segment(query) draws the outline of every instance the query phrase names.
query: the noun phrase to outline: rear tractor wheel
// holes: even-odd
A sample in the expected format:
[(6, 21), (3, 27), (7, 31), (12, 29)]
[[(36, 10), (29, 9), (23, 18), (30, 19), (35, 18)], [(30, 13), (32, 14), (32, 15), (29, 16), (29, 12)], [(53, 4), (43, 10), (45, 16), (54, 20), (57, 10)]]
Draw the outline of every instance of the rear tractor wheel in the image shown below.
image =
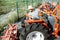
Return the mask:
[(32, 25), (29, 25), (24, 28), (21, 28), (19, 32), (20, 33), (19, 38), (19, 40), (48, 40), (48, 35), (46, 29), (43, 29), (43, 26), (41, 24), (37, 24), (33, 23)]

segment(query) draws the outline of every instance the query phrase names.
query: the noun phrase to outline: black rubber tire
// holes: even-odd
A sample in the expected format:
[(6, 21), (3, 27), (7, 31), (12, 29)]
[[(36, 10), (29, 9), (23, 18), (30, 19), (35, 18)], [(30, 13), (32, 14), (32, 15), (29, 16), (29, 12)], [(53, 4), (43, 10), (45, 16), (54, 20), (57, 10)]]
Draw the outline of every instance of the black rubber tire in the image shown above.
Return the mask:
[(26, 40), (26, 36), (31, 32), (35, 31), (39, 31), (39, 32), (43, 33), (44, 37), (45, 37), (44, 40), (48, 40), (48, 37), (47, 30), (42, 28), (45, 28), (40, 24), (33, 23), (33, 24), (26, 26), (26, 28), (23, 28), (19, 29), (19, 35), (20, 33), (19, 38), (19, 40)]

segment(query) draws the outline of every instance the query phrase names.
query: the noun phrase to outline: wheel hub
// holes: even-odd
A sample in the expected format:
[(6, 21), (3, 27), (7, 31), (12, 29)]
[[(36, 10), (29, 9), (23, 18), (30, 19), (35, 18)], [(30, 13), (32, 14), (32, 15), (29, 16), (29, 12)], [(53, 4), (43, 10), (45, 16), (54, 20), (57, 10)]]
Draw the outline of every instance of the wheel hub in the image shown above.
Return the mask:
[(29, 33), (26, 38), (26, 40), (44, 40), (44, 35), (40, 32), (36, 31), (32, 31), (34, 32)]

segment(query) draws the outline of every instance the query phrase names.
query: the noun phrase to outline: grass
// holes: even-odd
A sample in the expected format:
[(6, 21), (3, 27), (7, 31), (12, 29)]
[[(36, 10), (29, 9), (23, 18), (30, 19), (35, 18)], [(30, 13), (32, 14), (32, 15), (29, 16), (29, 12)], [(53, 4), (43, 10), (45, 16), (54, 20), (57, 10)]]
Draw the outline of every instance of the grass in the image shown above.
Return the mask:
[(10, 12), (10, 13), (3, 15), (0, 19), (0, 26), (2, 26), (2, 27), (10, 23), (14, 23), (17, 19), (17, 15), (16, 12)]
[[(0, 15), (0, 27), (3, 27), (9, 24), (9, 23), (14, 23), (17, 20), (17, 12), (14, 13), (12, 12), (12, 13), (7, 13), (7, 12), (11, 11), (12, 8), (16, 8), (16, 1), (13, 2), (12, 1), (7, 1), (7, 5), (2, 7), (3, 10), (2, 10), (3, 14), (2, 13), (0, 13), (1, 15)], [(18, 9), (18, 12), (19, 12), (19, 18), (22, 17), (27, 12), (27, 6), (26, 6), (26, 3), (23, 2), (21, 2), (20, 1), (18, 2), (18, 7), (19, 9)], [(31, 5), (31, 2), (28, 5)], [(2, 28), (0, 28), (0, 30), (2, 30)], [(12, 2), (12, 3), (11, 2)], [(6, 14), (7, 13), (7, 14)]]

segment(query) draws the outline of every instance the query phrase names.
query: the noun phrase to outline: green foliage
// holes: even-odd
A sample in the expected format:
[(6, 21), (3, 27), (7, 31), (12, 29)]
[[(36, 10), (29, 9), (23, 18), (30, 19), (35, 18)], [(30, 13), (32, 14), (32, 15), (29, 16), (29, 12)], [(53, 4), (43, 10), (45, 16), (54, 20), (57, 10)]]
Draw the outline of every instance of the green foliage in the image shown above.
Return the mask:
[(16, 7), (15, 3), (16, 4), (17, 3), (11, 2), (10, 2), (7, 0), (0, 0), (0, 16), (2, 14), (9, 13), (7, 12), (11, 11), (11, 9)]
[(0, 34), (4, 29), (4, 28), (0, 26)]
[(6, 5), (6, 1), (2, 0), (0, 0), (0, 6), (5, 6)]

